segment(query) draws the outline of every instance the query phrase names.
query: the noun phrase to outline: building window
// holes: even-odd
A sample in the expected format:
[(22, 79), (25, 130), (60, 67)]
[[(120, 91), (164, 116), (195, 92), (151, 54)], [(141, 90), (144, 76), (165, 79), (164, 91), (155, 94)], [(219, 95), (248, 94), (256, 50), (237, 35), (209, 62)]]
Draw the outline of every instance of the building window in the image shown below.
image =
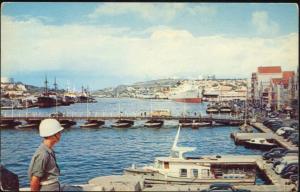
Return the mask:
[(192, 171), (193, 177), (197, 178), (198, 176), (198, 169), (192, 169)]
[(180, 169), (180, 177), (187, 177), (187, 169)]
[(169, 162), (164, 162), (164, 167), (165, 169), (169, 169)]

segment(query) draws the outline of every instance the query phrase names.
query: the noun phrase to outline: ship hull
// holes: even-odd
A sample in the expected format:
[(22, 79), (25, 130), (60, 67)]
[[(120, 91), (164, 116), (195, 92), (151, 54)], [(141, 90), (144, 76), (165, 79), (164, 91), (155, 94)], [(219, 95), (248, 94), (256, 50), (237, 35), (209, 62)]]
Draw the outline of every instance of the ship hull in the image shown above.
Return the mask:
[(202, 99), (200, 98), (173, 98), (175, 99), (171, 99), (177, 102), (194, 103), (201, 103), (202, 101)]

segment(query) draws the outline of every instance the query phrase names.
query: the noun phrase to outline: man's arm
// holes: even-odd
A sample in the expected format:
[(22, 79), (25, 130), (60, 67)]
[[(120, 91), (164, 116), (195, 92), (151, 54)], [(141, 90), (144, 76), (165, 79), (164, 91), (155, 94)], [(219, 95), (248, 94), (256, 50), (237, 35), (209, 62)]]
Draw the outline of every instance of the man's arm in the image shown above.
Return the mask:
[(32, 176), (31, 178), (30, 185), (31, 191), (39, 191), (40, 189), (40, 178), (35, 176)]

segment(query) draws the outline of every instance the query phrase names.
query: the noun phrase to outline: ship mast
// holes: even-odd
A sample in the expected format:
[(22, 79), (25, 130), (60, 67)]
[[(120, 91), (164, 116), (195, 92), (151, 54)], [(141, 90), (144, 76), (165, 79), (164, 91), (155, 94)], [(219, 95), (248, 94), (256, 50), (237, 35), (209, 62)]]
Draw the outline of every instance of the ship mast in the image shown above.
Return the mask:
[(57, 93), (57, 89), (56, 76), (54, 79), (54, 83), (55, 97), (55, 111), (57, 115), (57, 97), (58, 97)]
[(45, 93), (47, 96), (48, 92), (48, 86), (47, 88), (48, 81), (47, 80), (47, 76), (45, 76), (45, 82), (44, 80), (45, 86)]

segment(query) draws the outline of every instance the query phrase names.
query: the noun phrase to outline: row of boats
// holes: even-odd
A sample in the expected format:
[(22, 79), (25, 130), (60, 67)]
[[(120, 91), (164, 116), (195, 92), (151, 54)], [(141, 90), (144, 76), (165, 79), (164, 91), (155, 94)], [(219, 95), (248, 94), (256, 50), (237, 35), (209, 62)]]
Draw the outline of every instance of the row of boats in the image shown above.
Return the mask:
[[(34, 128), (38, 128), (39, 125), (41, 121), (40, 119), (26, 119), (26, 124), (22, 124), (22, 122), (20, 121), (8, 120), (1, 120), (0, 127), (1, 128), (10, 128), (14, 127), (20, 129)], [(213, 126), (219, 125), (217, 123), (213, 122), (205, 122), (198, 120), (185, 119), (180, 119), (178, 124), (182, 127), (198, 128), (200, 127)], [(83, 124), (79, 126), (82, 128), (98, 128), (106, 124), (104, 120), (93, 119), (89, 119)], [(133, 126), (134, 125), (134, 121), (129, 119), (123, 119), (121, 118), (111, 124), (111, 127), (122, 128), (128, 128)], [(155, 128), (159, 128), (164, 125), (164, 121), (162, 119), (156, 118), (152, 118), (147, 121), (142, 125), (145, 127)], [(61, 124), (64, 128), (69, 128), (74, 125), (76, 124), (76, 122), (72, 120), (66, 119), (60, 119), (59, 117), (57, 118)]]

